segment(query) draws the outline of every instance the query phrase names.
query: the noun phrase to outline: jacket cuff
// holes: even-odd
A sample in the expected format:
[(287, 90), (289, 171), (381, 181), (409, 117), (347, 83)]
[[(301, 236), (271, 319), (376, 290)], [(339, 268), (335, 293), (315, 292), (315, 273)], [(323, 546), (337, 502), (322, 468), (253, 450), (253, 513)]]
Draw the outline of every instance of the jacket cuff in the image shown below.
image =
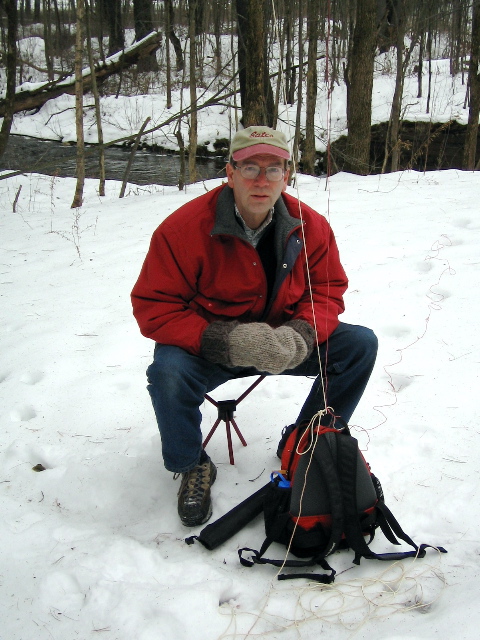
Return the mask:
[(241, 323), (237, 321), (226, 322), (222, 321), (213, 321), (204, 331), (201, 339), (200, 356), (213, 363), (223, 365), (232, 366), (230, 359), (228, 338), (233, 329)]
[(304, 340), (307, 346), (308, 351), (305, 360), (310, 356), (317, 342), (317, 338), (316, 333), (314, 329), (308, 322), (304, 320), (297, 319), (286, 322), (284, 326), (288, 326), (298, 333)]

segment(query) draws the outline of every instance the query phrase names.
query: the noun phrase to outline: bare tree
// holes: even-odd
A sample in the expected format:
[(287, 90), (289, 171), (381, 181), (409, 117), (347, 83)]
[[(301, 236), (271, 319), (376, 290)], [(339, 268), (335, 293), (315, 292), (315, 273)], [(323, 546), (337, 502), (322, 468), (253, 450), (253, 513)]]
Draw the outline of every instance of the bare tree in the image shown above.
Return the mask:
[(241, 100), (243, 117), (242, 122), (245, 127), (253, 125), (266, 125), (271, 124), (271, 114), (267, 114), (267, 95), (268, 91), (265, 86), (266, 52), (264, 44), (265, 34), (264, 0), (236, 0), (238, 32), (238, 56)]
[(109, 39), (108, 42), (108, 54), (109, 56), (124, 49), (125, 45), (122, 11), (122, 4), (121, 0), (97, 0), (101, 12), (106, 19)]
[(0, 158), (5, 151), (8, 141), (13, 120), (15, 91), (16, 87), (17, 38), (18, 22), (17, 4), (16, 0), (1, 0), (0, 5), (0, 9), (3, 9), (7, 17), (7, 32), (6, 65), (7, 83), (6, 92), (6, 109), (2, 125), (0, 131)]
[(167, 7), (164, 13), (165, 27), (165, 32), (167, 36), (165, 40), (166, 72), (165, 70), (166, 80), (166, 108), (169, 109), (172, 107), (172, 89), (171, 68), (170, 41), (168, 35), (171, 29), (170, 20), (170, 12)]
[(189, 173), (190, 183), (195, 183), (197, 178), (196, 171), (196, 156), (198, 135), (197, 126), (197, 113), (196, 104), (197, 100), (196, 89), (196, 18), (197, 0), (189, 0), (189, 41), (190, 45), (189, 54), (189, 66), (190, 102), (192, 109), (190, 116), (189, 145)]
[[(293, 156), (294, 166), (298, 167), (299, 156), (300, 154), (301, 122), (301, 117), (303, 102), (302, 90), (303, 86), (304, 50), (303, 15), (303, 0), (298, 0), (298, 57), (299, 63), (298, 70), (297, 93), (297, 106), (296, 113), (295, 130), (293, 146)], [(292, 172), (289, 177), (292, 178)]]
[(95, 72), (95, 65), (93, 55), (91, 37), (91, 22), (90, 18), (91, 12), (91, 6), (87, 1), (85, 18), (87, 41), (87, 49), (92, 81), (92, 91), (94, 98), (96, 123), (98, 140), (99, 156), (99, 196), (105, 196), (105, 181), (106, 177), (105, 168), (105, 155), (102, 123), (100, 103), (100, 99)]
[(480, 0), (474, 0), (472, 12), (472, 32), (468, 81), (470, 95), (469, 116), (465, 139), (463, 162), (464, 169), (475, 170), (475, 163), (480, 111), (480, 74), (479, 70), (480, 58)]
[(317, 94), (317, 46), (319, 34), (319, 18), (320, 4), (318, 0), (309, 0), (307, 10), (307, 28), (308, 48), (307, 61), (308, 59), (307, 72), (306, 104), (305, 139), (303, 157), (303, 172), (307, 174), (314, 175), (316, 155), (315, 118), (315, 114)]
[[(133, 6), (135, 33), (135, 41), (139, 41), (149, 34), (154, 31), (152, 12), (152, 0), (133, 0)], [(139, 60), (137, 67), (139, 71), (156, 71), (158, 68), (156, 57), (153, 55)]]
[(184, 67), (184, 63), (183, 54), (181, 43), (175, 32), (173, 27), (174, 23), (174, 9), (172, 0), (165, 0), (165, 11), (168, 12), (168, 22), (169, 26), (168, 37), (174, 48), (176, 56), (176, 66), (177, 72), (182, 71)]
[(43, 31), (44, 43), (45, 59), (48, 79), (53, 82), (54, 78), (54, 72), (53, 59), (54, 55), (53, 50), (53, 46), (51, 12), (51, 5), (50, 0), (43, 0)]
[(83, 43), (83, 23), (85, 10), (84, 5), (84, 0), (77, 0), (77, 10), (76, 34), (75, 57), (75, 114), (77, 145), (77, 156), (76, 169), (77, 175), (76, 188), (71, 208), (77, 208), (81, 206), (83, 201), (83, 194), (85, 178), (85, 157), (84, 140), (83, 117), (83, 79), (82, 75)]
[(355, 20), (349, 57), (345, 75), (347, 90), (347, 115), (348, 135), (347, 140), (345, 170), (361, 175), (367, 175), (369, 171), (371, 130), (371, 113), (374, 63), (376, 44), (376, 0), (363, 0), (363, 2), (357, 2)]
[(385, 172), (389, 158), (391, 162), (391, 171), (394, 172), (398, 170), (399, 166), (401, 151), (400, 129), (401, 125), (401, 110), (406, 70), (412, 54), (419, 37), (419, 33), (411, 33), (409, 47), (405, 49), (406, 20), (409, 8), (409, 0), (397, 0), (394, 10), (394, 21), (396, 41), (396, 75), (394, 95), (392, 99), (391, 112), (386, 140), (385, 151), (385, 156), (382, 170)]

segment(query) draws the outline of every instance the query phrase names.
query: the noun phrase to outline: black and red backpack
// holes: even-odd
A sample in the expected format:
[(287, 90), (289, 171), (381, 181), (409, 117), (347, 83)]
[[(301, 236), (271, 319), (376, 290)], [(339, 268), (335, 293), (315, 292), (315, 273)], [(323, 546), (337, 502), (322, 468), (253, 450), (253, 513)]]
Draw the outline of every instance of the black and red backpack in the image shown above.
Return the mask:
[[(397, 560), (409, 557), (424, 557), (425, 550), (432, 545), (417, 545), (403, 530), (385, 503), (382, 487), (362, 455), (356, 439), (352, 437), (346, 423), (340, 429), (306, 424), (298, 427), (290, 434), (282, 454), (282, 471), (273, 473), (269, 487), (264, 496), (264, 511), (266, 538), (259, 551), (246, 548), (239, 550), (240, 561), (245, 567), (257, 564), (272, 564), (279, 567), (292, 567), (296, 569), (318, 565), (329, 574), (293, 573), (279, 574), (279, 580), (303, 577), (325, 583), (333, 583), (335, 572), (325, 559), (339, 548), (351, 548), (354, 552), (354, 563), (359, 564), (361, 558), (384, 560)], [(392, 544), (399, 545), (398, 538), (411, 546), (414, 550), (379, 554), (373, 552), (368, 546), (373, 539), (378, 527)], [(272, 542), (282, 543), (298, 560), (270, 560), (262, 557)], [(443, 553), (447, 552), (441, 547), (434, 547)]]
[[(384, 560), (396, 560), (412, 557), (423, 558), (429, 545), (417, 545), (403, 530), (385, 503), (381, 484), (374, 475), (345, 423), (339, 428), (324, 427), (312, 422), (293, 429), (285, 445), (282, 455), (282, 470), (272, 473), (270, 482), (214, 523), (207, 525), (199, 535), (186, 538), (188, 545), (197, 540), (210, 550), (215, 549), (263, 511), (266, 537), (259, 551), (246, 547), (238, 551), (241, 564), (248, 567), (258, 564), (269, 564), (282, 568), (295, 568), (295, 572), (278, 574), (278, 579), (305, 578), (328, 584), (334, 581), (335, 572), (325, 559), (338, 549), (349, 548), (354, 552), (354, 563), (359, 564), (361, 558)], [(378, 554), (368, 548), (378, 528), (393, 545), (400, 545), (399, 539), (411, 546), (413, 550)], [(282, 543), (297, 559), (266, 559), (264, 554), (273, 542)], [(318, 566), (328, 573), (305, 573), (298, 569)], [(432, 547), (443, 553), (445, 549), (441, 547)]]

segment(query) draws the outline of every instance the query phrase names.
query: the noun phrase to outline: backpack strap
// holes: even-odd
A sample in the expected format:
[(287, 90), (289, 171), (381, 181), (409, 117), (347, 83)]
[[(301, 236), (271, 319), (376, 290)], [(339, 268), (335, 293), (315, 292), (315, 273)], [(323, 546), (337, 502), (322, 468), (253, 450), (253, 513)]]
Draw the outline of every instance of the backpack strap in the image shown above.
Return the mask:
[(388, 561), (404, 559), (410, 557), (424, 557), (426, 548), (434, 548), (445, 554), (445, 548), (424, 544), (418, 546), (403, 530), (391, 512), (382, 500), (378, 500), (376, 504), (377, 514), (377, 520), (385, 536), (392, 544), (399, 545), (397, 537), (413, 547), (414, 551), (375, 554), (368, 546), (364, 538), (356, 502), (356, 478), (358, 458), (358, 443), (354, 437), (338, 437), (338, 463), (339, 473), (343, 480), (342, 488), (345, 513), (344, 527), (346, 540), (355, 553), (354, 564), (360, 564), (361, 557)]
[(333, 552), (343, 537), (345, 513), (342, 497), (342, 488), (336, 463), (330, 447), (326, 438), (319, 434), (315, 447), (313, 455), (319, 466), (329, 497), (332, 519), (330, 539), (321, 557), (324, 558)]
[(374, 554), (370, 551), (371, 555), (366, 557), (372, 557), (381, 560), (396, 560), (411, 557), (417, 557), (422, 558), (425, 556), (427, 548), (435, 549), (441, 553), (447, 553), (446, 549), (442, 547), (426, 544), (417, 545), (403, 530), (393, 514), (382, 500), (377, 503), (378, 521), (383, 532), (390, 541), (390, 538), (387, 534), (386, 530), (390, 530), (391, 535), (395, 534), (399, 538), (414, 548), (414, 551), (393, 553)]
[[(286, 580), (304, 578), (324, 584), (330, 584), (334, 582), (336, 572), (324, 559), (318, 556), (309, 560), (280, 560), (263, 558), (262, 555), (271, 542), (271, 540), (265, 548), (265, 542), (260, 551), (248, 548), (243, 548), (238, 550), (240, 562), (244, 567), (251, 567), (255, 564), (269, 564), (281, 568), (285, 567), (292, 568), (300, 568), (311, 567), (317, 565), (321, 566), (325, 571), (330, 571), (330, 574), (293, 573), (277, 575), (279, 580)], [(244, 557), (243, 552), (250, 552), (250, 558)]]

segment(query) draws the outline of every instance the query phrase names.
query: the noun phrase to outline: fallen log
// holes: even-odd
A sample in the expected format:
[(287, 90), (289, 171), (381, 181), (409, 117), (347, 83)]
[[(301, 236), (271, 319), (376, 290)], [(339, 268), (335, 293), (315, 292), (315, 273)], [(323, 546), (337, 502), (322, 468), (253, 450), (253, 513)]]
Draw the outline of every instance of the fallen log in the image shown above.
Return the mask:
[[(14, 103), (14, 113), (40, 108), (48, 101), (64, 94), (74, 95), (75, 91), (75, 75), (71, 75), (41, 84), (24, 83), (17, 88)], [(107, 78), (118, 73), (124, 69), (153, 54), (161, 46), (162, 34), (158, 32), (152, 32), (144, 38), (121, 52), (114, 54), (95, 67), (95, 74), (98, 85)], [(83, 78), (84, 94), (92, 88), (92, 77), (90, 67), (83, 69)], [(4, 117), (6, 112), (6, 101), (3, 97), (0, 101), (0, 117)]]

